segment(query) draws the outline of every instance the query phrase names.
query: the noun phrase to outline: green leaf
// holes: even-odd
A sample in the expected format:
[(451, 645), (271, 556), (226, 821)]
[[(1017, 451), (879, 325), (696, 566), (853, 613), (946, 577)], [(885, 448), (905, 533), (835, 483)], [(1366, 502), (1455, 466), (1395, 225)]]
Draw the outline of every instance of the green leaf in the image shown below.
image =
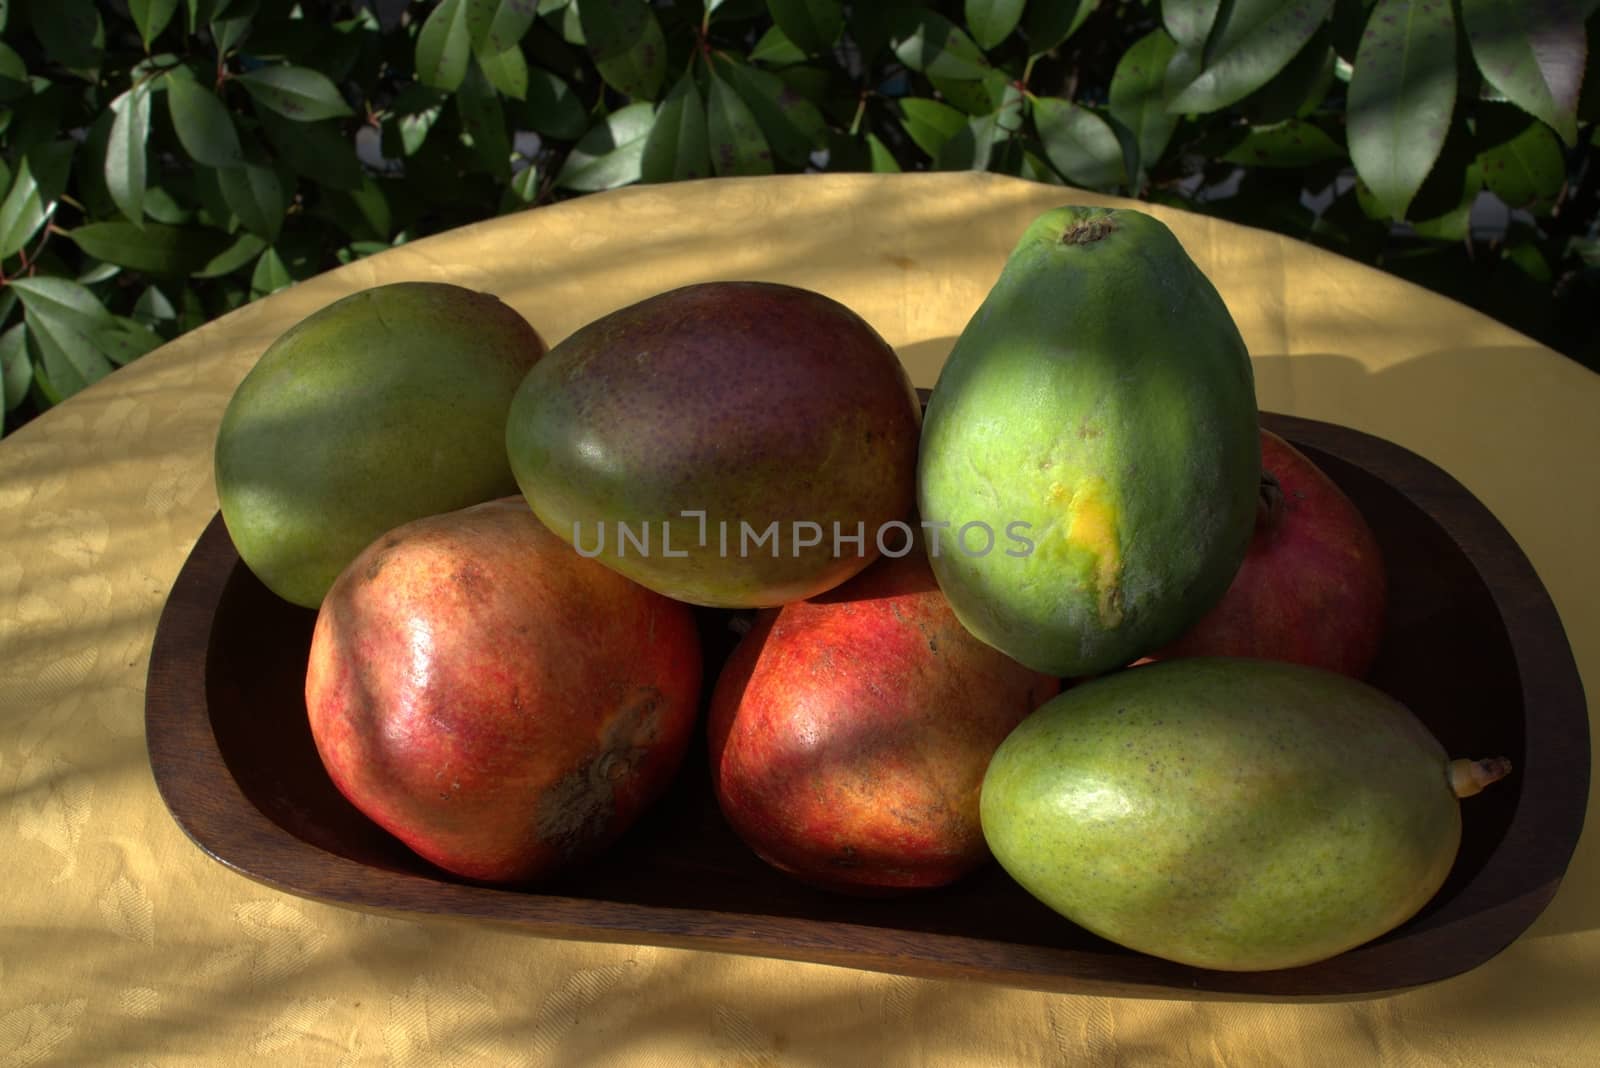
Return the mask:
[(984, 170), (988, 169), (999, 130), (996, 114), (966, 117), (961, 128), (944, 144), (935, 160), (935, 167), (940, 170)]
[(933, 99), (907, 97), (900, 100), (899, 104), (904, 117), (903, 124), (905, 131), (915, 144), (931, 158), (936, 160), (949, 140), (966, 128), (966, 116), (954, 108)]
[(1328, 160), (1345, 158), (1344, 149), (1319, 127), (1299, 119), (1291, 119), (1277, 124), (1251, 128), (1237, 145), (1220, 156), (1222, 160), (1248, 166), (1303, 168)]
[(303, 122), (287, 119), (273, 111), (263, 111), (259, 116), (260, 126), (279, 161), (295, 173), (331, 189), (348, 191), (360, 187), (362, 172), (352, 138), (341, 129), (337, 120)]
[[(442, 114), (447, 95), (414, 82), (402, 89), (390, 106), (387, 125), (399, 138), (399, 154), (409, 157), (416, 155), (422, 148), (430, 132)], [(385, 153), (392, 156), (396, 153), (395, 146), (385, 141)], [(358, 176), (356, 186), (360, 185)]]
[(1482, 170), (1474, 161), (1452, 184), (1458, 184), (1459, 192), (1454, 206), (1440, 215), (1412, 221), (1412, 228), (1418, 236), (1444, 241), (1461, 242), (1469, 236), (1471, 209), (1483, 187)]
[(383, 240), (388, 240), (393, 232), (393, 214), (383, 187), (372, 176), (364, 176), (361, 185), (355, 190), (347, 194), (341, 194), (355, 210), (358, 217), (371, 231)]
[(1102, 117), (1089, 109), (1059, 98), (1042, 97), (1034, 99), (1033, 110), (1035, 125), (1049, 161), (1072, 182), (1090, 189), (1105, 190), (1126, 182), (1123, 148), (1115, 132)]
[(475, 56), (478, 65), (490, 84), (499, 92), (515, 100), (525, 100), (528, 91), (529, 69), (520, 45), (513, 45), (500, 52), (476, 52)]
[(540, 171), (537, 165), (530, 163), (514, 174), (509, 184), (509, 191), (523, 204), (532, 204), (537, 198), (540, 187)]
[(134, 319), (148, 327), (153, 327), (159, 323), (174, 322), (177, 317), (177, 312), (172, 303), (156, 285), (149, 285), (136, 301), (132, 314)]
[(35, 34), (51, 60), (69, 70), (81, 74), (95, 70), (99, 66), (104, 45), (104, 28), (94, 0), (50, 0), (30, 5), (30, 13)]
[(616, 188), (639, 180), (643, 150), (655, 118), (655, 106), (647, 101), (640, 101), (613, 112), (583, 135), (569, 153), (557, 175), (556, 184), (565, 188), (588, 192)]
[(424, 85), (447, 92), (454, 92), (464, 80), (471, 51), (471, 36), (467, 18), (468, 0), (443, 0), (430, 13), (417, 37), (415, 58), (417, 79)]
[(137, 82), (111, 104), (115, 113), (105, 154), (104, 171), (107, 188), (117, 207), (129, 221), (137, 226), (142, 223), (144, 198), (147, 183), (146, 170), (146, 148), (150, 118), (150, 82)]
[(971, 116), (983, 116), (993, 113), (1001, 104), (1011, 80), (1004, 71), (991, 67), (983, 78), (978, 80), (959, 80), (930, 76), (929, 81), (946, 101)]
[(930, 76), (960, 80), (981, 80), (990, 68), (987, 59), (970, 37), (948, 20), (933, 11), (921, 9), (901, 9), (892, 14), (890, 24), (890, 43), (895, 54), (907, 67)]
[(159, 222), (175, 225), (180, 225), (191, 221), (196, 214), (192, 208), (180, 203), (169, 189), (160, 185), (151, 185), (146, 189), (144, 201), (144, 212), (147, 217)]
[(226, 235), (214, 230), (189, 227), (183, 228), (151, 222), (140, 226), (124, 221), (104, 221), (85, 224), (64, 233), (86, 253), (108, 263), (156, 275), (183, 276), (201, 268), (218, 254), (229, 243)]
[(713, 170), (717, 176), (772, 174), (774, 169), (771, 150), (754, 115), (734, 88), (713, 72), (710, 80), (707, 113), (707, 127)]
[(213, 18), (210, 24), (210, 31), (218, 56), (231, 56), (249, 35), (254, 25), (253, 15), (245, 14), (233, 17)]
[(965, 0), (964, 14), (966, 24), (975, 42), (984, 49), (993, 49), (1008, 37), (1018, 26), (1025, 4), (1023, 0)]
[(40, 144), (27, 151), (21, 160), (7, 196), (0, 204), (0, 259), (8, 257), (23, 249), (55, 211), (58, 200), (65, 188), (75, 145), (69, 141), (52, 141)]
[[(1229, 106), (1265, 84), (1291, 61), (1327, 18), (1334, 0), (1237, 0), (1223, 8), (1223, 18), (1214, 26), (1207, 42), (1200, 71), (1168, 104), (1176, 112), (1213, 112)], [(1176, 32), (1173, 38), (1184, 44)]]
[(171, 73), (165, 77), (169, 112), (180, 144), (193, 160), (210, 167), (223, 168), (238, 166), (244, 161), (238, 135), (227, 109), (214, 93), (202, 86), (186, 71)]
[(25, 323), (18, 323), (0, 335), (0, 394), (3, 398), (3, 412), (8, 413), (13, 411), (25, 400), (33, 379), (33, 369), (27, 350), (27, 335)]
[(1548, 126), (1508, 106), (1483, 105), (1479, 111), (1475, 141), (1483, 147), (1477, 157), (1487, 188), (1512, 208), (1544, 207), (1558, 196), (1567, 178), (1565, 156), (1557, 137)]
[(62, 321), (48, 318), (29, 308), (25, 321), (28, 328), (27, 339), (42, 372), (48, 379), (58, 403), (108, 375), (114, 369), (110, 359), (87, 337)]
[(587, 128), (586, 111), (579, 97), (561, 77), (547, 70), (535, 68), (530, 73), (526, 105), (521, 112), (527, 126), (542, 135), (568, 141), (581, 137)]
[(119, 366), (124, 365), (158, 347), (163, 343), (163, 339), (143, 324), (129, 318), (116, 316), (109, 328), (96, 335), (95, 339), (108, 359)]
[(717, 71), (735, 91), (751, 112), (762, 132), (764, 139), (778, 159), (796, 167), (803, 167), (813, 153), (825, 145), (826, 121), (817, 107), (776, 75), (734, 60), (718, 60)]
[(91, 335), (110, 327), (113, 317), (95, 294), (85, 286), (69, 279), (53, 276), (39, 275), (30, 277), (12, 279), (9, 284), (17, 293), (25, 308), (50, 321), (62, 323), (86, 335)]
[(1486, 80), (1520, 108), (1551, 126), (1569, 146), (1577, 144), (1577, 108), (1586, 59), (1584, 13), (1574, 0), (1461, 0), (1462, 16), (1473, 55)]
[(485, 54), (496, 55), (517, 46), (533, 24), (539, 7), (535, 0), (469, 0), (467, 16), (474, 51)]
[(875, 173), (900, 173), (902, 169), (897, 159), (879, 137), (875, 134), (869, 133), (866, 137), (869, 153), (871, 170)]
[(1336, 55), (1332, 46), (1332, 33), (1328, 26), (1321, 26), (1307, 44), (1283, 69), (1262, 87), (1240, 102), (1239, 108), (1252, 125), (1269, 125), (1292, 118), (1305, 118), (1317, 111), (1335, 80)]
[(710, 177), (711, 173), (706, 108), (692, 72), (686, 72), (664, 98), (645, 143), (641, 158), (641, 179), (647, 183)]
[(1413, 3), (1408, 0), (1379, 0), (1361, 42), (1349, 88), (1347, 133), (1351, 159), (1359, 176), (1394, 219), (1405, 218), (1410, 203), (1438, 157), (1449, 130), (1456, 92), (1454, 19), (1448, 2)]
[(843, 5), (837, 0), (767, 0), (767, 7), (775, 24), (796, 47), (809, 54), (818, 54), (830, 50), (839, 37), (844, 25)]
[(463, 133), (470, 141), (474, 154), (487, 172), (498, 181), (509, 181), (511, 148), (499, 98), (479, 66), (475, 62), (469, 65), (469, 70), (455, 98), (458, 115)]
[(600, 75), (608, 85), (634, 100), (654, 100), (659, 94), (665, 77), (667, 53), (663, 32), (649, 3), (644, 0), (578, 0), (578, 9), (584, 38)]
[(268, 247), (260, 256), (253, 271), (250, 286), (250, 299), (255, 300), (290, 286), (293, 282), (288, 270), (275, 248)]
[(321, 119), (346, 117), (353, 114), (332, 81), (320, 72), (304, 67), (283, 65), (264, 67), (236, 76), (235, 80), (244, 86), (255, 101), (287, 118), (299, 121), (315, 121)]
[(1131, 131), (1137, 144), (1139, 167), (1147, 172), (1162, 156), (1178, 124), (1178, 117), (1168, 112), (1164, 106), (1163, 88), (1166, 69), (1177, 49), (1177, 43), (1165, 30), (1157, 28), (1133, 44), (1118, 63), (1112, 78), (1109, 91), (1109, 113)]
[(751, 62), (759, 62), (778, 67), (794, 65), (805, 61), (806, 53), (790, 39), (778, 25), (772, 25), (759, 39), (749, 55)]
[(199, 268), (190, 273), (195, 278), (211, 278), (220, 277), (233, 273), (258, 256), (267, 244), (260, 236), (242, 231), (234, 239), (232, 243)]
[(75, 278), (81, 285), (90, 286), (104, 282), (121, 273), (122, 267), (114, 263), (106, 262), (98, 262), (92, 259), (86, 269)]
[[(1043, 2), (1037, 1), (1028, 5), (1023, 24), (1023, 30), (1028, 42), (1028, 52), (1032, 55), (1041, 55), (1056, 48), (1072, 36), (1099, 4), (1099, 0), (1050, 0)], [(1171, 5), (1172, 0), (1164, 0), (1163, 9)]]
[(283, 221), (287, 205), (281, 182), (273, 169), (259, 164), (247, 163), (237, 167), (218, 169), (217, 178), (224, 200), (245, 229), (271, 242), (275, 240)]
[(1161, 16), (1165, 27), (1179, 47), (1201, 52), (1211, 34), (1224, 0), (1161, 0)]
[(129, 0), (128, 6), (147, 53), (152, 42), (165, 28), (170, 22), (177, 8), (177, 0)]
[(33, 91), (25, 63), (21, 56), (8, 45), (0, 40), (0, 104), (24, 98)]

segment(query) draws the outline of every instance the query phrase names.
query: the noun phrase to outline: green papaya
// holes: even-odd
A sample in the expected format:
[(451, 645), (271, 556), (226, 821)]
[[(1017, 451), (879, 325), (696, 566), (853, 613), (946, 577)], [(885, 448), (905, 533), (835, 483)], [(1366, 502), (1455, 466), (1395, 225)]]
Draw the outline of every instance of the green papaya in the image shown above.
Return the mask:
[(1194, 657), (1139, 666), (1085, 682), (1044, 704), (1009, 735), (992, 758), (980, 791), (980, 821), (986, 841), (1002, 867), (1028, 892), (1079, 925), (1125, 947), (1181, 963), (1220, 970), (1268, 970), (1314, 963), (1374, 939), (1408, 920), (1436, 894), (1455, 861), (1462, 832), (1459, 800), (1510, 771), (1505, 760), (1454, 761), (1409, 709), (1370, 685), (1331, 671), (1286, 662)]
[(983, 303), (958, 338), (929, 399), (920, 446), (917, 495), (935, 574), (959, 619), (979, 638), (1035, 670), (1066, 676), (1092, 675), (1126, 664), (1179, 636), (1222, 596), (1244, 558), (1253, 530), (1261, 468), (1256, 401), (1248, 351), (1220, 296), (1165, 224), (1139, 211), (1067, 206), (1044, 213), (1024, 233)]

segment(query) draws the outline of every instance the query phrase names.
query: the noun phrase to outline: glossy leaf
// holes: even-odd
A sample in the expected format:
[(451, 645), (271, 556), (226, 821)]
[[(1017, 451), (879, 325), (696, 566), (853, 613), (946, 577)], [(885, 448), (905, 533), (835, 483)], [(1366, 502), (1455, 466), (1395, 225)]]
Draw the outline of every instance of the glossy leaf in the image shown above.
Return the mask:
[(1336, 55), (1331, 44), (1333, 34), (1325, 24), (1312, 37), (1301, 51), (1276, 75), (1263, 86), (1241, 101), (1238, 107), (1252, 125), (1270, 125), (1292, 118), (1305, 118), (1314, 113), (1324, 100), (1335, 81)]
[(489, 82), (499, 93), (516, 100), (524, 100), (528, 93), (529, 71), (525, 56), (517, 44), (499, 52), (480, 51), (474, 55), (478, 65)]
[(17, 323), (0, 335), (0, 395), (3, 399), (3, 411), (10, 414), (25, 400), (33, 380), (32, 365), (27, 353), (27, 336), (25, 323)]
[(984, 49), (993, 49), (1008, 37), (1018, 27), (1025, 4), (1023, 0), (965, 0), (964, 11), (966, 25), (976, 43)]
[(541, 174), (538, 166), (531, 163), (514, 173), (507, 190), (522, 204), (531, 204), (537, 199), (541, 185)]
[(109, 374), (114, 368), (109, 358), (92, 340), (62, 321), (39, 314), (30, 307), (26, 314), (27, 338), (40, 372), (48, 379), (55, 404), (73, 395)]
[(772, 25), (756, 43), (749, 55), (750, 61), (763, 63), (778, 67), (787, 66), (804, 62), (807, 54), (785, 34), (780, 26)]
[(176, 321), (177, 312), (172, 303), (158, 286), (152, 285), (147, 287), (137, 300), (131, 316), (148, 327), (152, 327), (159, 323), (166, 323)]
[(1161, 0), (1161, 16), (1166, 30), (1179, 47), (1199, 54), (1203, 52), (1224, 0)]
[(581, 137), (568, 155), (556, 177), (556, 185), (583, 192), (590, 192), (620, 187), (639, 180), (644, 146), (655, 119), (655, 106), (648, 102), (642, 101), (624, 107), (610, 114)]
[(1248, 166), (1303, 168), (1324, 161), (1344, 158), (1344, 149), (1325, 132), (1314, 124), (1298, 119), (1291, 119), (1277, 124), (1250, 129), (1239, 143), (1221, 156), (1222, 160)]
[(966, 128), (966, 116), (956, 109), (936, 100), (920, 98), (904, 98), (898, 102), (904, 117), (903, 127), (913, 142), (932, 159), (937, 159), (948, 141)]
[(1551, 126), (1570, 146), (1577, 143), (1577, 108), (1586, 59), (1584, 12), (1575, 0), (1461, 0), (1462, 17), (1474, 58), (1485, 79), (1519, 107)]
[(130, 318), (115, 316), (110, 327), (98, 333), (94, 339), (108, 359), (118, 366), (124, 365), (158, 347), (163, 343), (163, 339), (145, 325)]
[(318, 71), (303, 67), (283, 65), (264, 67), (236, 76), (235, 80), (244, 87), (255, 101), (287, 118), (300, 121), (347, 117), (354, 114), (331, 80)]
[(966, 116), (960, 130), (944, 143), (935, 161), (936, 168), (942, 170), (988, 170), (996, 141), (1000, 134), (996, 114), (979, 116)]
[(904, 9), (895, 13), (890, 22), (890, 42), (895, 54), (907, 67), (931, 76), (961, 80), (979, 80), (987, 73), (989, 66), (987, 59), (971, 38), (947, 19), (933, 11), (922, 9)]
[(261, 298), (291, 285), (293, 281), (286, 266), (277, 251), (269, 246), (260, 256), (252, 273), (250, 285), (250, 296), (252, 300)]
[(245, 229), (261, 237), (270, 243), (276, 239), (286, 211), (286, 201), (281, 183), (272, 168), (254, 163), (247, 163), (234, 167), (217, 170), (217, 178), (224, 199)]
[(983, 78), (976, 80), (962, 80), (931, 76), (929, 80), (940, 95), (948, 102), (971, 117), (991, 114), (1000, 107), (1011, 80), (1003, 70), (990, 68)]
[(1449, 3), (1436, 0), (1424, 4), (1401, 0), (1381, 0), (1372, 14), (1358, 52), (1347, 101), (1349, 153), (1358, 175), (1394, 218), (1404, 218), (1411, 202), (1438, 157), (1448, 132), (1456, 94), (1454, 20)]
[(1454, 206), (1444, 213), (1412, 222), (1413, 231), (1419, 236), (1443, 241), (1456, 242), (1464, 241), (1469, 236), (1471, 211), (1483, 186), (1482, 168), (1474, 161), (1454, 182), (1458, 190)]
[(351, 137), (341, 130), (337, 120), (323, 120), (316, 122), (298, 122), (269, 111), (259, 115), (262, 128), (279, 161), (295, 173), (331, 189), (348, 190), (358, 188), (362, 180), (362, 172)]
[(1170, 109), (1180, 112), (1212, 112), (1231, 105), (1267, 83), (1295, 57), (1327, 18), (1333, 0), (1236, 0), (1224, 9), (1225, 17), (1207, 40), (1200, 72), (1169, 102)]
[(115, 114), (112, 124), (104, 161), (104, 174), (107, 188), (117, 207), (129, 221), (137, 226), (142, 223), (144, 198), (147, 183), (146, 152), (150, 119), (150, 82), (138, 82), (111, 104)]
[(33, 91), (24, 59), (4, 41), (0, 41), (0, 104), (22, 99)]
[(869, 133), (866, 138), (869, 154), (871, 172), (877, 173), (900, 173), (902, 169), (898, 161), (894, 155), (877, 135)]
[(66, 187), (74, 145), (67, 141), (52, 141), (39, 145), (27, 152), (19, 162), (10, 190), (0, 205), (0, 259), (9, 257), (23, 249), (55, 212), (58, 199)]
[(227, 109), (211, 90), (201, 85), (186, 70), (165, 76), (167, 101), (171, 119), (180, 143), (191, 158), (204, 165), (219, 168), (238, 166), (243, 162), (240, 140)]
[(140, 34), (141, 39), (147, 52), (151, 43), (168, 25), (177, 9), (178, 4), (177, 0), (128, 0), (129, 11)]
[(370, 176), (364, 176), (362, 182), (358, 188), (341, 196), (353, 209), (360, 222), (381, 239), (388, 240), (393, 232), (393, 213), (382, 185)]
[(1023, 30), (1028, 42), (1028, 51), (1035, 56), (1055, 49), (1070, 38), (1099, 5), (1100, 0), (1036, 0), (1028, 4), (1023, 23)]
[(34, 32), (51, 60), (72, 71), (81, 73), (98, 68), (104, 45), (104, 29), (95, 0), (48, 0), (29, 5)]
[(692, 72), (686, 72), (663, 100), (646, 141), (641, 158), (641, 179), (647, 183), (710, 177), (711, 173), (706, 107)]
[(1484, 106), (1479, 113), (1475, 141), (1483, 148), (1477, 157), (1486, 187), (1512, 208), (1534, 207), (1544, 205), (1558, 196), (1566, 180), (1566, 161), (1560, 142), (1547, 125), (1507, 106)]
[(654, 100), (660, 92), (666, 72), (666, 45), (662, 30), (650, 5), (644, 0), (576, 0), (584, 39), (602, 79), (619, 92), (635, 100)]
[(771, 150), (754, 115), (733, 87), (714, 73), (710, 79), (707, 109), (707, 128), (713, 171), (718, 176), (772, 174), (774, 169)]
[(232, 242), (200, 267), (190, 273), (193, 278), (214, 278), (230, 274), (254, 260), (268, 244), (260, 236), (246, 232), (241, 232), (233, 238)]
[(218, 55), (232, 56), (249, 35), (254, 25), (252, 16), (242, 15), (237, 17), (214, 18), (210, 25), (210, 30)]
[(1133, 44), (1118, 63), (1109, 88), (1109, 112), (1131, 132), (1138, 147), (1138, 166), (1148, 171), (1165, 151), (1179, 120), (1165, 109), (1163, 92), (1165, 72), (1178, 46), (1167, 31), (1157, 28)]
[(547, 70), (536, 68), (530, 71), (526, 104), (521, 113), (529, 127), (543, 135), (564, 140), (575, 140), (583, 135), (587, 127), (586, 113), (583, 104), (571, 87), (559, 76)]
[(192, 227), (181, 228), (152, 222), (139, 226), (123, 221), (104, 221), (85, 224), (65, 233), (86, 253), (108, 263), (155, 275), (182, 276), (200, 268), (214, 258), (228, 243), (226, 236), (218, 231)]
[(809, 54), (818, 54), (828, 51), (839, 37), (844, 25), (842, 5), (838, 0), (767, 0), (767, 7), (775, 24), (796, 47)]
[(1089, 109), (1059, 98), (1044, 97), (1035, 99), (1033, 109), (1035, 125), (1049, 161), (1071, 181), (1086, 188), (1104, 190), (1126, 182), (1123, 148), (1115, 132), (1102, 117)]
[(538, 13), (538, 0), (468, 0), (467, 18), (473, 49), (482, 54), (499, 54), (517, 46), (531, 27)]
[(815, 105), (786, 84), (777, 76), (736, 61), (718, 61), (717, 71), (737, 93), (753, 115), (767, 143), (777, 158), (795, 167), (805, 166), (812, 153), (825, 145), (826, 121)]
[(463, 133), (470, 141), (474, 154), (486, 171), (498, 181), (509, 180), (511, 147), (499, 98), (478, 65), (473, 62), (455, 98), (457, 111)]
[(464, 79), (471, 54), (471, 35), (467, 19), (468, 0), (442, 0), (428, 15), (418, 35), (415, 56), (417, 80), (424, 85), (447, 92), (454, 92)]

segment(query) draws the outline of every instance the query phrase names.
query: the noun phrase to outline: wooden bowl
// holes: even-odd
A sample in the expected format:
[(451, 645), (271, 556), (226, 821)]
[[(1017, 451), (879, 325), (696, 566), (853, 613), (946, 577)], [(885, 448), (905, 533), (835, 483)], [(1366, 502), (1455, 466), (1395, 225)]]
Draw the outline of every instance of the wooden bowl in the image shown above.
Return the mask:
[[(1294, 443), (1341, 485), (1368, 518), (1385, 554), (1392, 587), (1385, 642), (1369, 680), (1413, 708), (1454, 756), (1508, 756), (1514, 775), (1463, 804), (1464, 840), (1447, 884), (1417, 917), (1372, 943), (1316, 965), (1270, 972), (1228, 973), (1175, 964), (1120, 948), (1080, 929), (1039, 904), (993, 863), (950, 887), (886, 900), (861, 900), (810, 889), (767, 867), (738, 840), (721, 817), (710, 789), (703, 738), (697, 740), (672, 790), (612, 849), (588, 866), (530, 890), (476, 884), (434, 869), (360, 814), (332, 785), (315, 752), (304, 708), (303, 681), (314, 614), (272, 596), (239, 561), (219, 516), (206, 528), (175, 583), (159, 623), (149, 670), (146, 719), (149, 758), (160, 793), (178, 824), (206, 853), (242, 874), (286, 892), (359, 909), (496, 922), (548, 937), (693, 948), (849, 966), (915, 976), (964, 978), (1046, 990), (1125, 995), (1275, 999), (1346, 999), (1426, 984), (1476, 967), (1511, 943), (1551, 900), (1579, 837), (1588, 789), (1589, 745), (1585, 697), (1560, 620), (1529, 562), (1490, 512), (1444, 471), (1394, 444), (1343, 427), (1264, 414), (1262, 424)], [(701, 612), (708, 683), (735, 640), (726, 612)]]

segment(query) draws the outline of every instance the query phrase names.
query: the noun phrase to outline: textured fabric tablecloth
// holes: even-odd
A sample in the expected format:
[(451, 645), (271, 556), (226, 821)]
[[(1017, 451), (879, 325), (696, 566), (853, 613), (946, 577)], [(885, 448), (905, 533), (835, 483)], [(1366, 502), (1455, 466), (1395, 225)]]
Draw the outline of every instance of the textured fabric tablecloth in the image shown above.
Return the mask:
[[(0, 1065), (795, 1065), (1228, 1064), (1586, 1065), (1600, 1063), (1600, 855), (1593, 818), (1558, 897), (1529, 932), (1495, 960), (1459, 978), (1392, 997), (1336, 1004), (1236, 1004), (1062, 996), (707, 953), (547, 940), (455, 923), (373, 917), (271, 891), (211, 861), (181, 834), (158, 797), (143, 747), (144, 681), (156, 619), (184, 558), (216, 508), (210, 456), (220, 415), (237, 382), (278, 333), (341, 295), (390, 280), (445, 280), (499, 294), (553, 343), (602, 313), (677, 285), (708, 279), (766, 279), (817, 289), (853, 307), (897, 348), (917, 384), (927, 386), (1028, 221), (1061, 203), (1113, 200), (991, 175), (938, 174), (724, 180), (635, 188), (517, 214), (414, 243), (305, 282), (179, 338), (0, 442)], [(1600, 493), (1600, 378), (1479, 314), (1386, 275), (1275, 235), (1147, 206), (1166, 221), (1219, 288), (1252, 351), (1261, 408), (1343, 423), (1405, 445), (1450, 471), (1491, 508), (1525, 549), (1557, 603), (1590, 694), (1600, 693)]]

